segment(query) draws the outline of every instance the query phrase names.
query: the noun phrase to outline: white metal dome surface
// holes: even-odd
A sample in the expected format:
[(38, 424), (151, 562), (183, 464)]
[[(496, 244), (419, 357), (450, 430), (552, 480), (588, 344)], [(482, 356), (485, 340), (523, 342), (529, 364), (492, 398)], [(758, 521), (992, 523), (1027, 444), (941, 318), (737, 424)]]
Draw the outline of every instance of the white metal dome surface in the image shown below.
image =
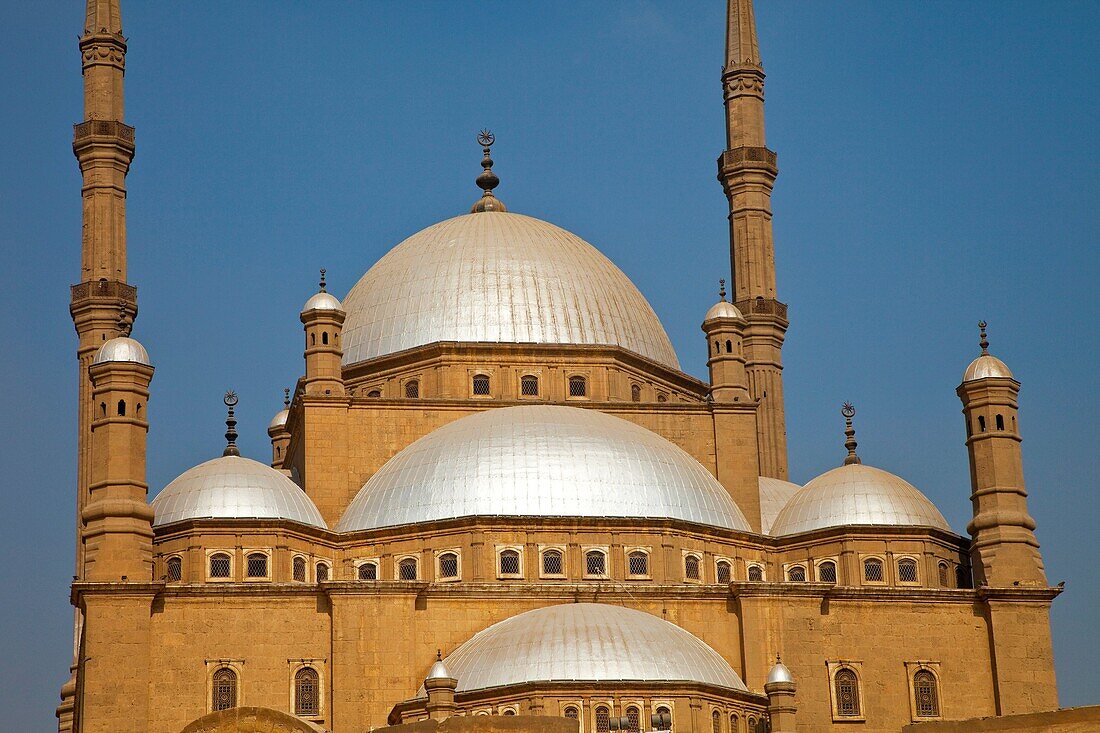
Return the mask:
[(334, 296), (326, 291), (322, 291), (315, 294), (309, 298), (302, 308), (303, 313), (313, 310), (342, 310), (342, 306), (339, 300)]
[(780, 512), (787, 503), (802, 487), (792, 482), (770, 477), (760, 476), (758, 480), (761, 517), (761, 530), (763, 534), (770, 534), (773, 523)]
[(479, 632), (444, 659), (450, 675), (458, 681), (458, 692), (535, 682), (576, 681), (591, 682), (630, 681), (653, 682), (695, 682), (742, 690), (747, 688), (728, 662), (712, 648), (684, 629), (649, 613), (623, 607), (596, 603), (571, 603), (532, 610), (501, 621)]
[(998, 358), (989, 354), (983, 354), (971, 362), (964, 374), (963, 381), (970, 381), (990, 377), (1013, 378), (1013, 374), (1006, 364)]
[(670, 518), (749, 532), (747, 520), (719, 482), (694, 458), (661, 436), (625, 420), (591, 409), (546, 405), (491, 408), (452, 422), (412, 443), (388, 461), (359, 491), (336, 527), (343, 532), (469, 516), (545, 516)]
[(733, 318), (742, 319), (744, 316), (736, 306), (728, 301), (722, 300), (713, 305), (706, 313), (704, 319), (704, 323), (716, 318)]
[(850, 525), (924, 526), (950, 531), (950, 526), (936, 507), (918, 489), (899, 477), (883, 470), (862, 464), (850, 464), (831, 470), (811, 480), (781, 510), (771, 527), (771, 534), (777, 536), (788, 535), (825, 528)]
[(268, 429), (269, 431), (285, 427), (287, 423), (289, 415), (289, 409), (285, 408), (275, 414), (269, 424)]
[(141, 343), (130, 337), (117, 337), (107, 341), (100, 346), (93, 359), (93, 364), (112, 362), (128, 362), (151, 365), (150, 358), (146, 350)]
[(317, 508), (301, 488), (282, 473), (256, 461), (238, 456), (224, 456), (206, 462), (187, 470), (167, 485), (151, 503), (155, 513), (154, 525), (158, 526), (188, 519), (217, 518), (271, 518), (291, 520), (322, 528), (326, 525)]
[(680, 369), (673, 347), (651, 306), (621, 270), (591, 245), (575, 235), (545, 221), (514, 213), (484, 212), (451, 218), (414, 234), (381, 258), (357, 283), (343, 301), (347, 315), (343, 336), (343, 364), (349, 364), (439, 341), (556, 344), (616, 345), (675, 369)]

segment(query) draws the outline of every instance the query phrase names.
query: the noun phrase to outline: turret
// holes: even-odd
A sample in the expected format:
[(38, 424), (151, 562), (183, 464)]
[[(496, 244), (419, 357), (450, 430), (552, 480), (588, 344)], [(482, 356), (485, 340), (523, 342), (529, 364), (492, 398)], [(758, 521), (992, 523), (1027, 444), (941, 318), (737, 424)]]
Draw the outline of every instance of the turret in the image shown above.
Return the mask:
[(981, 354), (967, 368), (957, 393), (963, 405), (971, 476), (973, 517), (967, 528), (972, 537), (971, 552), (975, 584), (998, 587), (1047, 584), (1038, 542), (1034, 534), (1036, 523), (1028, 512), (1023, 473), (1017, 410), (1020, 385), (1004, 362), (989, 353), (985, 321), (979, 323)]
[(289, 416), (290, 398), (290, 391), (287, 387), (284, 391), (283, 409), (274, 415), (270, 423), (267, 431), (271, 440), (272, 450), (272, 457), (271, 466), (278, 469), (282, 468), (291, 437), (287, 424)]
[(424, 686), (428, 697), (426, 708), (429, 718), (435, 720), (443, 720), (454, 715), (456, 709), (455, 696), (458, 681), (448, 671), (442, 660), (441, 651), (437, 651), (437, 658), (424, 682)]
[(768, 708), (770, 727), (771, 733), (795, 733), (795, 717), (797, 709), (795, 700), (796, 692), (796, 686), (793, 676), (777, 655), (775, 664), (769, 672), (764, 688), (769, 701)]
[(709, 309), (701, 326), (707, 339), (709, 357), (707, 362), (710, 374), (711, 396), (715, 402), (738, 402), (749, 400), (747, 375), (742, 341), (746, 322), (740, 311), (726, 300), (725, 280), (720, 280), (720, 301)]
[(152, 578), (152, 530), (153, 512), (147, 502), (146, 463), (149, 387), (154, 371), (146, 351), (137, 340), (122, 336), (106, 341), (97, 352), (89, 369), (92, 386), (93, 419), (91, 425), (91, 478), (88, 497), (81, 514), (85, 580), (147, 582)]
[(343, 396), (344, 392), (341, 369), (342, 349), (340, 340), (346, 315), (339, 300), (326, 291), (325, 270), (321, 269), (319, 291), (306, 302), (300, 315), (300, 319), (304, 326), (306, 340), (305, 361), (305, 392), (310, 395)]

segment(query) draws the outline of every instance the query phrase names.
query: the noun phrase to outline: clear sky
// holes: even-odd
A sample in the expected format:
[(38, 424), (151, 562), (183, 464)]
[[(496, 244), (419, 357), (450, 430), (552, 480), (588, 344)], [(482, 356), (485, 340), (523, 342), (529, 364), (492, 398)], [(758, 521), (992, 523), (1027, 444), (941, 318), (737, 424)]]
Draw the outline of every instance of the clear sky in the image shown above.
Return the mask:
[[(465, 211), (476, 198), (480, 153), (473, 136), (482, 125), (495, 130), (499, 195), (512, 210), (550, 220), (593, 242), (633, 279), (660, 315), (687, 371), (705, 376), (705, 347), (698, 325), (728, 269), (727, 211), (714, 163), (725, 142), (720, 89), (725, 3), (573, 3), (125, 2), (127, 122), (137, 128), (137, 155), (128, 181), (130, 281), (138, 285), (141, 312), (134, 331), (155, 360), (148, 479), (154, 492), (184, 469), (218, 454), (223, 443), (222, 392), (237, 389), (242, 449), (262, 461), (270, 454), (264, 427), (303, 368), (299, 307), (315, 289), (317, 267), (328, 267), (331, 290), (342, 296), (387, 249), (426, 225)], [(768, 145), (779, 153), (780, 174), (773, 199), (780, 299), (790, 303), (791, 323), (784, 355), (792, 479), (802, 482), (839, 464), (844, 454), (840, 403), (852, 399), (863, 460), (906, 477), (932, 498), (960, 533), (971, 511), (963, 422), (954, 389), (977, 350), (976, 321), (988, 319), (992, 348), (1022, 380), (1021, 425), (1030, 502), (1051, 581), (1068, 583), (1052, 615), (1062, 705), (1100, 703), (1097, 455), (1097, 242), (1100, 229), (1100, 4), (1081, 2), (759, 2), (757, 13), (766, 70)], [(7, 2), (1, 76), (4, 136), (0, 151), (0, 232), (6, 285), (0, 291), (6, 347), (0, 350), (5, 511), (1, 512), (0, 707), (10, 730), (48, 730), (70, 659), (69, 581), (73, 555), (76, 371), (67, 289), (79, 272), (80, 182), (68, 125), (82, 116), (77, 36), (82, 25), (82, 1)]]

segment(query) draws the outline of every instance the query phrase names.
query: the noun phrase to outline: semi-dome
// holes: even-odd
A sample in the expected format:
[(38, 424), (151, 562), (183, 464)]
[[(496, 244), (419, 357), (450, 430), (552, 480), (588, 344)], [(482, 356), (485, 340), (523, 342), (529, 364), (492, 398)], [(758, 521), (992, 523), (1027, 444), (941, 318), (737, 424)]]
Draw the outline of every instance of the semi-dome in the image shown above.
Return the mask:
[(470, 516), (536, 516), (670, 518), (735, 530), (750, 531), (745, 517), (719, 482), (697, 461), (674, 444), (644, 428), (593, 409), (546, 405), (494, 408), (456, 420), (417, 440), (390, 459), (361, 489), (341, 518), (336, 530), (344, 532)]
[(947, 522), (932, 502), (913, 486), (899, 477), (886, 471), (859, 463), (853, 463), (829, 471), (808, 482), (780, 511), (771, 528), (772, 536), (788, 535), (832, 527), (851, 525), (920, 526), (951, 531)]
[(963, 379), (964, 382), (990, 377), (1005, 378), (1013, 378), (1013, 374), (1006, 364), (998, 358), (989, 354), (983, 354), (971, 362), (965, 371)]
[(211, 460), (189, 469), (167, 485), (151, 503), (155, 513), (154, 526), (190, 519), (220, 518), (249, 519), (286, 519), (321, 528), (326, 527), (320, 512), (301, 488), (281, 472), (251, 459), (229, 455)]
[(97, 364), (109, 362), (128, 362), (146, 365), (151, 365), (150, 358), (146, 350), (141, 343), (130, 337), (117, 337), (104, 342), (97, 351), (93, 359), (93, 364)]
[(761, 530), (763, 534), (770, 534), (773, 523), (780, 512), (792, 497), (800, 491), (802, 487), (795, 483), (771, 477), (760, 476), (758, 482), (761, 519)]
[(480, 631), (444, 659), (448, 672), (458, 683), (457, 692), (541, 682), (689, 682), (746, 690), (745, 685), (727, 661), (711, 647), (681, 627), (648, 613), (619, 606), (595, 603), (570, 603), (532, 610), (507, 619)]
[(680, 366), (672, 346), (652, 307), (621, 270), (589, 243), (553, 224), (523, 215), (498, 211), (463, 215), (438, 223), (414, 234), (381, 258), (360, 280), (344, 299), (343, 363), (349, 364), (440, 341), (512, 343), (604, 345), (618, 346), (677, 370)]

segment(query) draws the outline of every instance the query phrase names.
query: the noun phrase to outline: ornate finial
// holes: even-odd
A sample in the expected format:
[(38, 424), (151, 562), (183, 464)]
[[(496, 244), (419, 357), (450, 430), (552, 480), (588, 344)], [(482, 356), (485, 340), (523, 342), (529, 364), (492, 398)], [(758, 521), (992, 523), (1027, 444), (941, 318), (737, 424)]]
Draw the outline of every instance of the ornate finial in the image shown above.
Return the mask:
[(989, 343), (987, 338), (986, 329), (988, 324), (982, 319), (978, 324), (980, 331), (980, 339), (981, 355), (988, 355), (988, 349)]
[(860, 464), (861, 460), (856, 453), (857, 443), (855, 439), (855, 432), (852, 419), (856, 412), (854, 406), (849, 402), (845, 402), (842, 407), (841, 413), (844, 417), (846, 426), (845, 431), (846, 440), (844, 444), (849, 453), (844, 460), (844, 465)]
[(441, 651), (442, 650), (437, 648), (437, 661), (442, 661)]
[(780, 653), (777, 652), (776, 657), (776, 665), (781, 664), (781, 657)]
[(723, 278), (719, 280), (720, 286), (719, 293), (721, 301), (725, 301), (727, 293), (725, 287), (726, 280)]
[(494, 196), (493, 191), (499, 184), (499, 179), (492, 169), (494, 162), (491, 156), (491, 147), (495, 142), (495, 137), (492, 132), (487, 129), (482, 129), (477, 136), (477, 141), (483, 148), (483, 159), (481, 163), (483, 170), (476, 180), (476, 185), (484, 191), (482, 197), (471, 209), (471, 213), (490, 211), (506, 211), (504, 204)]
[(238, 402), (238, 397), (234, 391), (230, 390), (225, 393), (223, 400), (228, 409), (226, 422), (227, 430), (225, 434), (227, 445), (223, 452), (223, 456), (239, 456), (240, 452), (235, 443), (237, 437), (236, 426), (237, 422), (235, 416), (234, 408)]
[(320, 280), (319, 284), (320, 292), (326, 292), (326, 268), (320, 268)]
[(284, 408), (289, 408), (290, 404), (290, 388), (284, 388)]
[(120, 306), (117, 328), (121, 337), (129, 337), (132, 330), (132, 322), (125, 307)]

